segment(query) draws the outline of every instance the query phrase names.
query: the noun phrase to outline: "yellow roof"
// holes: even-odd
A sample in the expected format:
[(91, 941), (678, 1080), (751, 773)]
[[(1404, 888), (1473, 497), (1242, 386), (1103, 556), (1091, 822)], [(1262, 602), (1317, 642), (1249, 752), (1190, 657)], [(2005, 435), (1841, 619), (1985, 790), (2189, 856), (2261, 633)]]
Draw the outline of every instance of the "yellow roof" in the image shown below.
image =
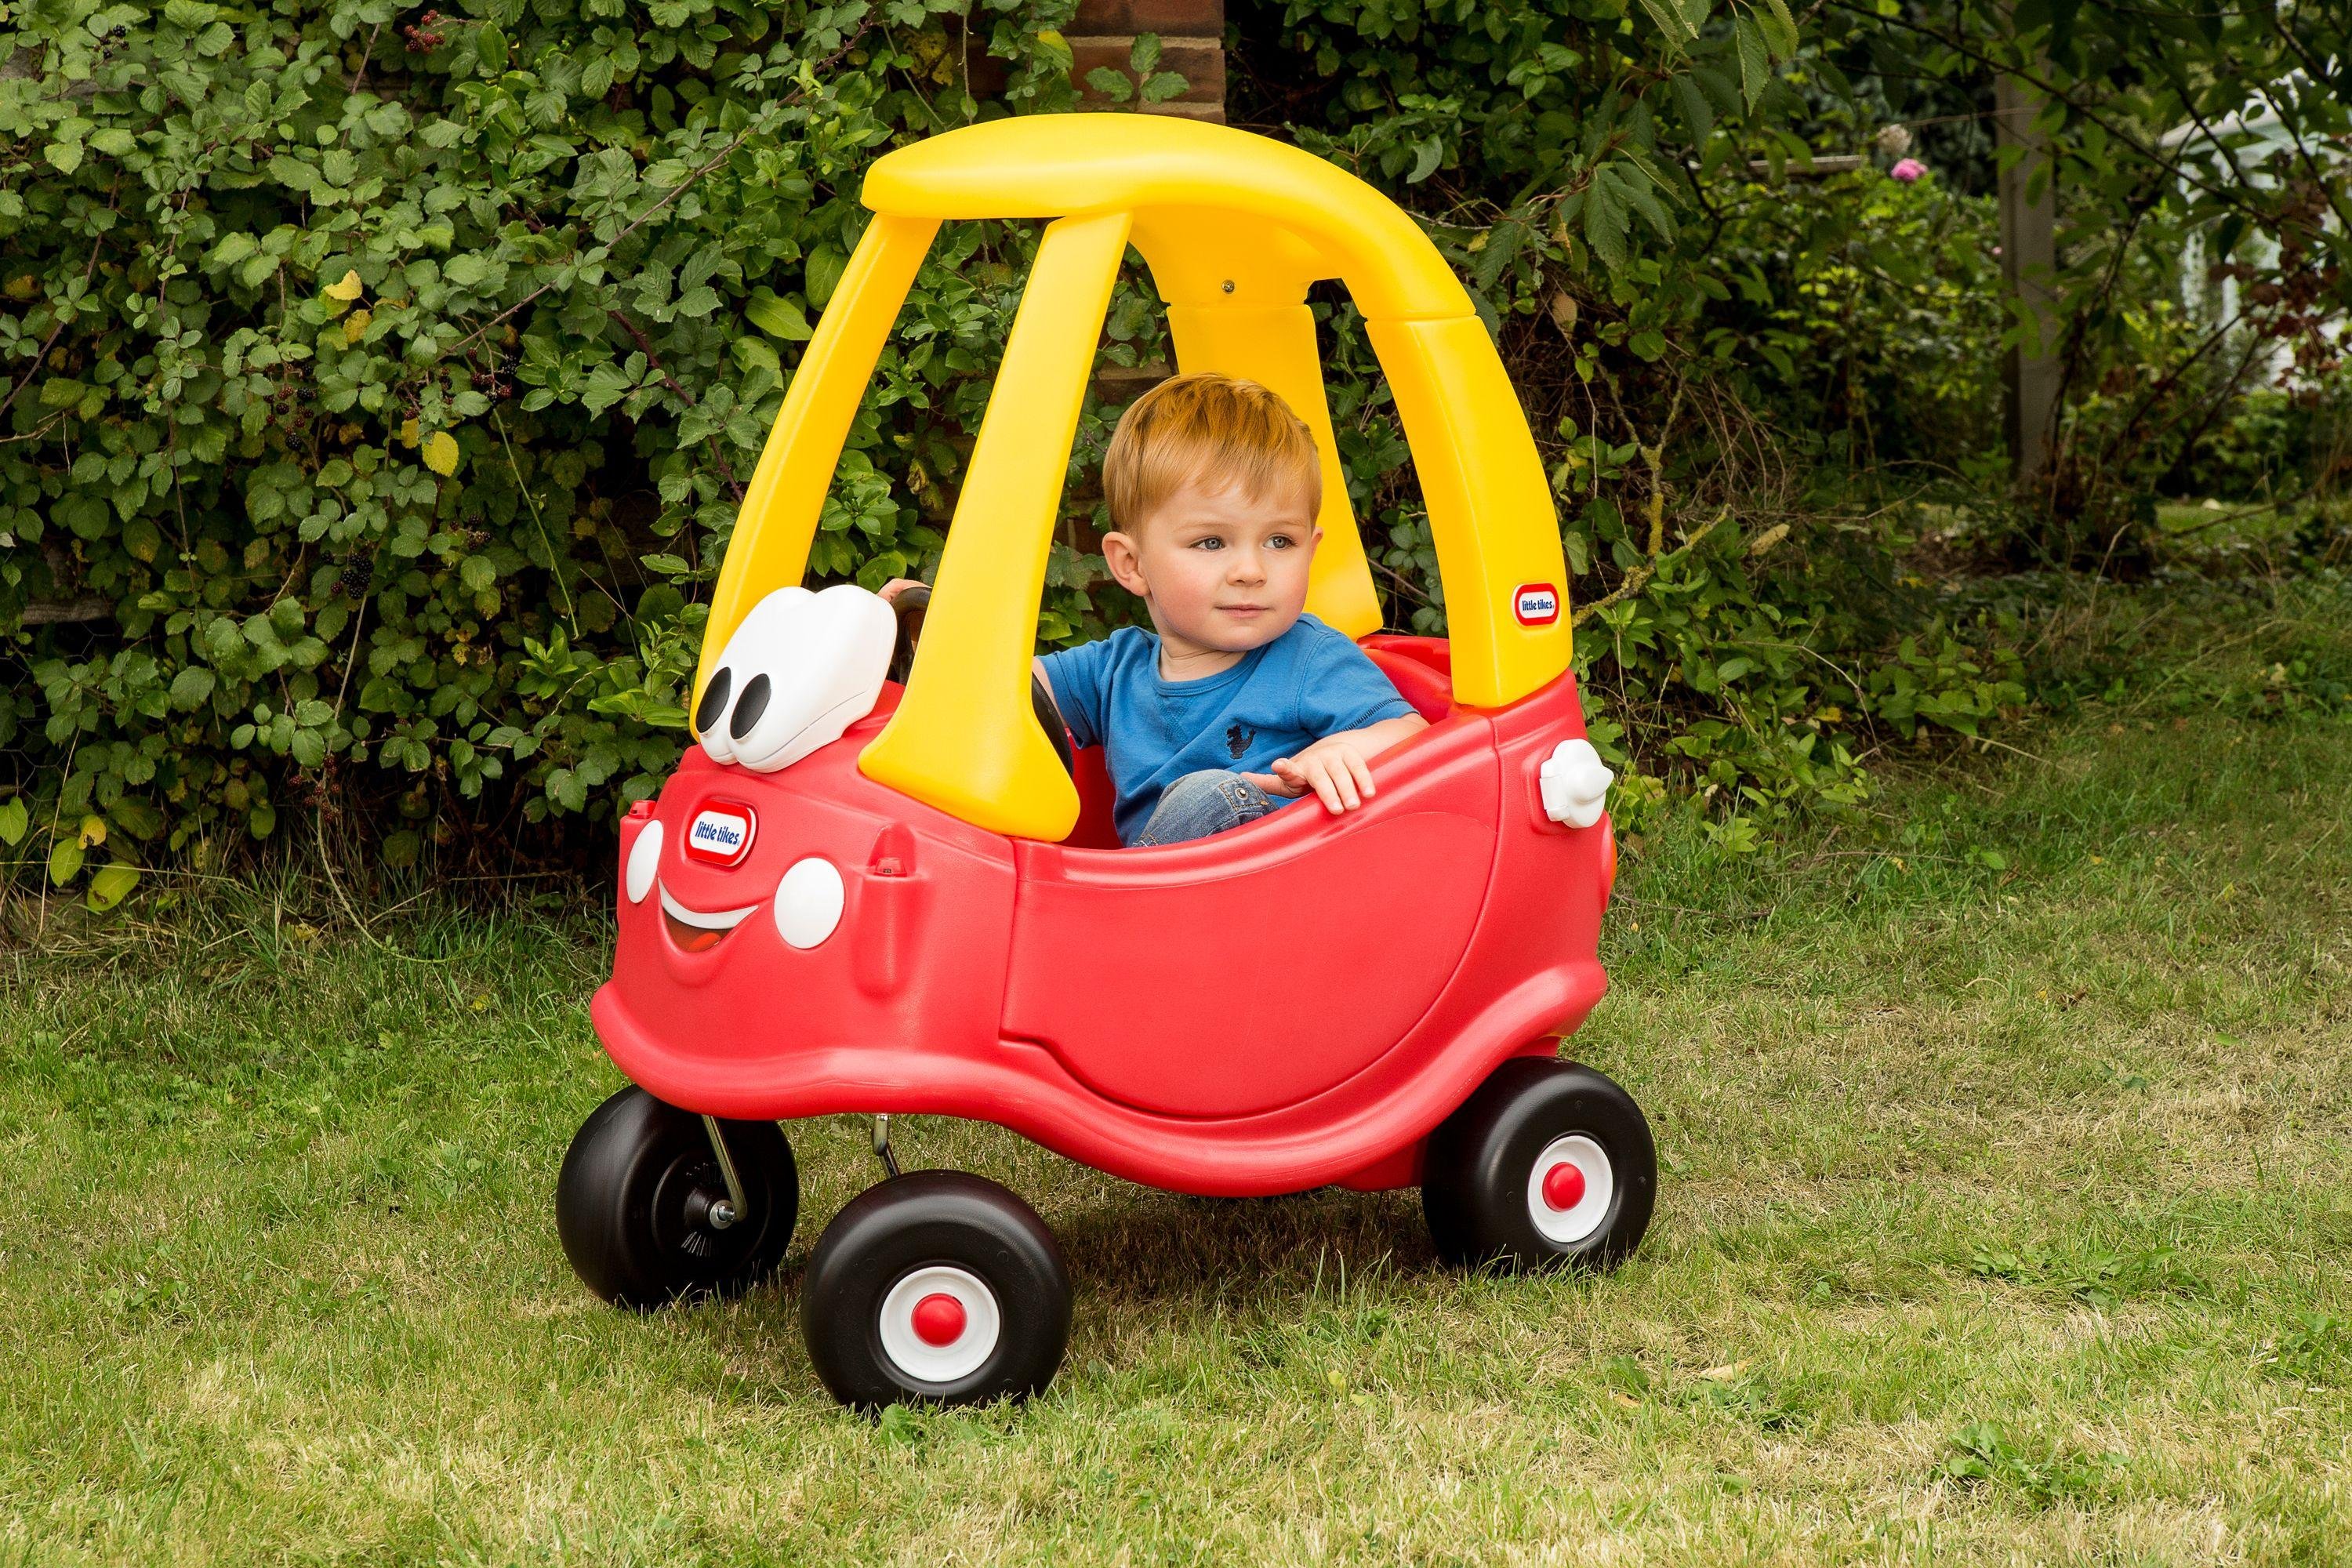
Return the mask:
[[(1221, 125), (1169, 117), (1126, 114), (1028, 115), (973, 125), (894, 151), (869, 167), (862, 199), (877, 213), (932, 219), (1052, 217), (1116, 211), (1134, 213), (1142, 230), (1151, 209), (1212, 209), (1224, 224), (1227, 258), (1248, 258), (1252, 249), (1232, 223), (1236, 214), (1258, 220), (1274, 233), (1246, 237), (1282, 254), (1257, 258), (1303, 279), (1340, 278), (1366, 316), (1379, 320), (1443, 319), (1474, 314), (1471, 300), (1411, 216), (1360, 180), (1299, 148)], [(1149, 257), (1154, 248), (1139, 232), (1137, 242)]]

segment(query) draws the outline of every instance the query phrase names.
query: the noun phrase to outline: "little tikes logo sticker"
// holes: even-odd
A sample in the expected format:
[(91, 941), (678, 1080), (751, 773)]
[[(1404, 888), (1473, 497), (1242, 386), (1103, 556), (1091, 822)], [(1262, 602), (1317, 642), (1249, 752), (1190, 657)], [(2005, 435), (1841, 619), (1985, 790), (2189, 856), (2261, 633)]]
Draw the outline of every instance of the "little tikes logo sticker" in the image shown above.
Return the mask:
[(685, 838), (684, 850), (690, 858), (709, 864), (730, 866), (739, 863), (749, 852), (756, 831), (756, 819), (751, 808), (734, 802), (714, 801), (706, 805), (693, 818)]
[(1559, 616), (1560, 602), (1559, 591), (1550, 583), (1525, 584), (1515, 589), (1513, 605), (1516, 619), (1523, 626), (1544, 626), (1555, 623)]

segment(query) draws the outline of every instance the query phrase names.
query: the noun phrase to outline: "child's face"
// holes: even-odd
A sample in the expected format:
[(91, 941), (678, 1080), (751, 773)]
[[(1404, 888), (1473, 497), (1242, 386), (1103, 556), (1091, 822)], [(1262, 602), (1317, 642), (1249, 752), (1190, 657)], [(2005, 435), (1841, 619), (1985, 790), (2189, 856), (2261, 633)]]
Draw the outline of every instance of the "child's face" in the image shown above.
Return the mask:
[(1160, 504), (1134, 533), (1114, 532), (1104, 537), (1104, 554), (1117, 581), (1145, 599), (1162, 639), (1191, 645), (1192, 649), (1238, 654), (1274, 641), (1290, 628), (1304, 611), (1313, 551), (1320, 536), (1302, 494), (1252, 496), (1233, 486), (1211, 490), (1188, 485)]

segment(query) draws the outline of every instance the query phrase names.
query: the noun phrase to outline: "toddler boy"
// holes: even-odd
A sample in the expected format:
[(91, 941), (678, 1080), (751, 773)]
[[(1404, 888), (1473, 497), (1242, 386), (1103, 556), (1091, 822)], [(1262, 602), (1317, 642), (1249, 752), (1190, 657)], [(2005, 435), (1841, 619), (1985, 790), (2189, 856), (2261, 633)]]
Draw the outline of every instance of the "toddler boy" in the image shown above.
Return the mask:
[(1307, 426), (1267, 387), (1205, 372), (1175, 377), (1149, 390), (1125, 412), (1107, 452), (1102, 477), (1114, 528), (1102, 544), (1113, 577), (1145, 601), (1155, 631), (1128, 626), (1097, 642), (1043, 656), (1036, 665), (1076, 742), (1104, 747), (1116, 797), (1113, 817), (1122, 844), (1147, 847), (1202, 837), (1252, 821), (1310, 792), (1334, 815), (1356, 809), (1376, 792), (1368, 762), (1427, 725), (1349, 638), (1304, 613), (1321, 497), (1320, 464)]

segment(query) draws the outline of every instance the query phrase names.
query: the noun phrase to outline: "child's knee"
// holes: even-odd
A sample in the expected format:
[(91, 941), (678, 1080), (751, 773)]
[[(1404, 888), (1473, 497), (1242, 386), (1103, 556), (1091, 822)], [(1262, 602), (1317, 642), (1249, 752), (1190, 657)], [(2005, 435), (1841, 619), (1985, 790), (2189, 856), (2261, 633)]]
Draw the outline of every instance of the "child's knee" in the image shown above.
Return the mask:
[(1226, 769), (1203, 769), (1181, 775), (1162, 789), (1160, 800), (1163, 805), (1172, 801), (1184, 805), (1204, 804), (1213, 800), (1231, 800), (1233, 794), (1228, 785), (1246, 783)]
[(1208, 768), (1182, 775), (1164, 787), (1149, 824), (1137, 841), (1138, 847), (1153, 847), (1206, 837), (1256, 819), (1272, 808), (1273, 799), (1256, 784), (1231, 771)]

